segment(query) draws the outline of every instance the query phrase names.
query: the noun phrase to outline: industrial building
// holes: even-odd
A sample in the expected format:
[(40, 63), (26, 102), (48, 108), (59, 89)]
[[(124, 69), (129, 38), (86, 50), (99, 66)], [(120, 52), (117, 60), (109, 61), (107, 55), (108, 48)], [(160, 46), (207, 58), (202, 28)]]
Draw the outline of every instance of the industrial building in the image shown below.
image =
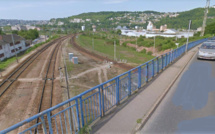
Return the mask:
[(0, 59), (1, 61), (5, 59), (13, 56), (17, 54), (15, 53), (19, 53), (29, 48), (30, 47), (30, 43), (25, 43), (25, 39), (15, 34), (13, 34), (14, 43), (13, 44), (12, 35), (0, 35)]

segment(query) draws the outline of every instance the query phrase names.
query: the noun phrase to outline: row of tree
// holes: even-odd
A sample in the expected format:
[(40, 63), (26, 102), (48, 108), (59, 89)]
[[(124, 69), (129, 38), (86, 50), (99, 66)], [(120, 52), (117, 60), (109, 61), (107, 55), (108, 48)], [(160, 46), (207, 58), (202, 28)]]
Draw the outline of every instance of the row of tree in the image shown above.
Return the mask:
[(39, 33), (36, 29), (32, 30), (32, 29), (27, 31), (21, 30), (23, 31), (12, 31), (13, 34), (16, 34), (28, 40), (33, 40), (39, 37)]

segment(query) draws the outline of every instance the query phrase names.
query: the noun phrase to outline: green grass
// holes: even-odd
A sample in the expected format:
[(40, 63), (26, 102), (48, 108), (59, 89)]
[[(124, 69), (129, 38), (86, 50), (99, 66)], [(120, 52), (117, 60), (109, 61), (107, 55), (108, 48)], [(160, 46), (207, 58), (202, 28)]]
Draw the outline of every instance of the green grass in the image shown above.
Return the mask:
[[(86, 48), (91, 51), (95, 53), (102, 54), (100, 55), (106, 56), (109, 58), (114, 59), (114, 45), (110, 43), (103, 39), (94, 39), (94, 50), (93, 47), (92, 42), (92, 38), (87, 36), (80, 35), (76, 40), (78, 44), (85, 48)], [(142, 64), (143, 63), (149, 60), (154, 58), (155, 57), (144, 53), (135, 52), (137, 51), (133, 49), (128, 47), (121, 46), (117, 44), (116, 51), (117, 51), (116, 55), (117, 59), (122, 59), (126, 60), (130, 63)]]
[[(29, 53), (34, 50), (40, 46), (41, 46), (46, 43), (50, 42), (50, 41), (55, 39), (59, 37), (60, 36), (53, 36), (53, 37), (49, 39), (45, 42), (39, 43), (35, 45), (32, 47), (31, 47), (25, 51), (20, 53), (16, 56), (18, 56), (18, 59), (22, 58), (23, 56)], [(0, 71), (3, 71), (4, 70), (9, 66), (16, 61), (16, 57), (14, 56), (9, 58), (8, 58), (2, 61), (0, 61)]]
[(140, 123), (141, 123), (142, 119), (139, 119), (135, 122)]

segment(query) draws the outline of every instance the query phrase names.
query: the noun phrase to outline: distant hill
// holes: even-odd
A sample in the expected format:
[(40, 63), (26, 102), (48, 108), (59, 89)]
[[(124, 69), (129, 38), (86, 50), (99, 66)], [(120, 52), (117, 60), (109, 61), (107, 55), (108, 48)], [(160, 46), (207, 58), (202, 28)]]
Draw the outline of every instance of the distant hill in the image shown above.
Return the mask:
[[(204, 13), (204, 8), (198, 8), (188, 11), (172, 13), (168, 13), (152, 11), (136, 12), (125, 11), (117, 12), (96, 12), (84, 13), (77, 15), (64, 18), (51, 19), (49, 25), (56, 26), (60, 26), (65, 28), (80, 29), (81, 25), (85, 25), (87, 29), (93, 29), (91, 28), (93, 24), (97, 26), (97, 28), (102, 28), (106, 29), (111, 28), (115, 28), (120, 25), (121, 26), (126, 26), (129, 28), (133, 28), (136, 26), (143, 27), (145, 30), (148, 23), (148, 21), (152, 21), (157, 28), (160, 28), (161, 25), (167, 24), (168, 28), (181, 29), (187, 29), (189, 20), (191, 19), (192, 21), (192, 29), (197, 29), (197, 28), (202, 26)], [(209, 23), (215, 22), (215, 8), (210, 8), (208, 16), (207, 24), (211, 24)]]
[[(182, 29), (187, 29), (188, 27), (189, 20), (192, 20), (192, 29), (197, 29), (197, 28), (202, 26), (204, 14), (204, 9), (202, 8), (197, 8), (189, 11), (181, 12), (180, 11), (180, 15), (175, 18), (168, 18), (170, 17), (163, 18), (158, 22), (155, 23), (155, 24), (158, 28), (160, 25), (167, 24), (169, 28)], [(209, 23), (215, 22), (215, 8), (210, 8), (209, 11), (208, 15), (207, 24), (211, 24)]]
[(48, 24), (49, 21), (45, 20), (37, 21), (39, 20), (24, 20), (10, 19), (0, 19), (0, 26), (6, 26), (11, 25), (9, 26), (18, 25), (37, 25)]

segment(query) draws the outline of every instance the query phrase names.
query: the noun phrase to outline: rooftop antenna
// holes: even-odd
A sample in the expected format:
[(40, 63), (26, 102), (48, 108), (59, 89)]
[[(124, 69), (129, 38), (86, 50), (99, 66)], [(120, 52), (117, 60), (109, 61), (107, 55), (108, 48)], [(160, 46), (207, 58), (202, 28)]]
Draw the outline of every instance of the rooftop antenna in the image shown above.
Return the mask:
[(211, 0), (207, 0), (206, 6), (205, 9), (204, 18), (202, 27), (201, 36), (204, 36), (206, 24), (207, 19), (207, 15), (209, 11), (210, 1)]

